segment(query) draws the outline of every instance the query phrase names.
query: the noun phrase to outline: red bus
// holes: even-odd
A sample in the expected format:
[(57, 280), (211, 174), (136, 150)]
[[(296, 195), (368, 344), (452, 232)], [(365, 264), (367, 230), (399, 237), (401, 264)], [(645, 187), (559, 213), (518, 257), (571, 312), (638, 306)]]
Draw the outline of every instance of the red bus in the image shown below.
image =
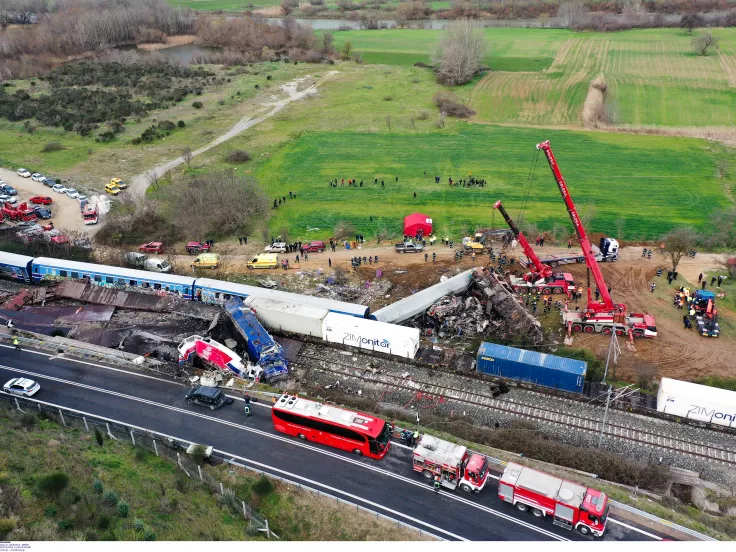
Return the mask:
[(272, 417), (275, 430), (303, 439), (316, 442), (376, 459), (381, 459), (387, 454), (390, 447), (391, 426), (383, 420), (361, 413), (345, 410), (338, 407), (309, 400), (292, 395), (283, 394), (272, 408)]

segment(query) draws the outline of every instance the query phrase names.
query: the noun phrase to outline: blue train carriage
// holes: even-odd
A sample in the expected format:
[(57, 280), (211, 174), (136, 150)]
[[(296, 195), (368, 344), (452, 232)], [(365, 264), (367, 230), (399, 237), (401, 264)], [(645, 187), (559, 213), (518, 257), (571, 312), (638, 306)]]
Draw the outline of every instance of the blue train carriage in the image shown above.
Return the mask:
[(485, 342), (483, 342), (478, 351), (476, 361), (476, 368), (479, 373), (526, 382), (550, 388), (577, 393), (583, 392), (587, 370), (587, 363), (583, 361)]
[(194, 286), (194, 278), (168, 274), (159, 273), (102, 265), (50, 258), (36, 258), (32, 264), (32, 278), (34, 283), (66, 279), (87, 279), (91, 283), (105, 287), (152, 293), (160, 295), (168, 294), (178, 296), (185, 299), (191, 299)]
[(369, 307), (362, 305), (313, 296), (305, 295), (224, 281), (205, 278), (197, 278), (195, 285), (195, 299), (208, 303), (223, 305), (227, 301), (233, 297), (243, 299), (247, 297), (255, 297), (289, 302), (312, 307), (325, 309), (329, 311), (361, 318), (370, 318)]
[(0, 251), (0, 277), (10, 279), (17, 281), (27, 282), (31, 282), (31, 274), (33, 257)]

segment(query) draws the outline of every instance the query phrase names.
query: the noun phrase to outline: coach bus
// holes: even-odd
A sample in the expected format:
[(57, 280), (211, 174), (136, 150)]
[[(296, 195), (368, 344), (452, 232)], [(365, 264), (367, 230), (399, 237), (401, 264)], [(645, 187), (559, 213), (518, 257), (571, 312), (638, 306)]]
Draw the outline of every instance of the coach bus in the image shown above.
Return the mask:
[(386, 455), (390, 447), (391, 426), (383, 420), (366, 414), (349, 411), (331, 405), (300, 398), (295, 395), (283, 394), (272, 408), (272, 417), (275, 429), (286, 434), (348, 451), (371, 458), (380, 459)]

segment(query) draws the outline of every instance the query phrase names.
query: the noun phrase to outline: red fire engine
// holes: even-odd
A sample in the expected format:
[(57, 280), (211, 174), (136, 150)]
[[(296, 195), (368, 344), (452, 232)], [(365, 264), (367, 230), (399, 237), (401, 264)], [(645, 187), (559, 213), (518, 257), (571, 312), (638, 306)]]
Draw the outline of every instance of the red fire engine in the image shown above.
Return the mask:
[(436, 476), (440, 476), (440, 483), (444, 487), (454, 490), (458, 487), (467, 493), (480, 491), (484, 488), (488, 474), (487, 460), (485, 456), (474, 452), (469, 452), (465, 446), (458, 445), (427, 435), (421, 436), (413, 453), (413, 470), (421, 473), (429, 480), (433, 480)]
[(570, 530), (575, 529), (585, 535), (602, 536), (605, 530), (609, 507), (607, 496), (600, 491), (585, 487), (536, 470), (509, 462), (499, 482), (498, 492), (501, 499), (512, 504), (520, 511), (531, 511), (536, 517), (553, 516), (553, 524)]

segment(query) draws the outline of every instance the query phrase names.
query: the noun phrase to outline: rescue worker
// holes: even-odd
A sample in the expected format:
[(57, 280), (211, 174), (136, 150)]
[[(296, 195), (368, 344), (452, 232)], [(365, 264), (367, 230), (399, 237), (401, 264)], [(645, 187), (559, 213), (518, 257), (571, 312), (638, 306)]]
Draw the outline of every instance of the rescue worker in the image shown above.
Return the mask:
[(19, 341), (17, 337), (16, 336), (13, 340), (14, 349), (20, 351)]
[(434, 490), (435, 494), (439, 494), (441, 484), (439, 475), (436, 475), (434, 479)]
[(418, 429), (416, 430), (415, 430), (412, 436), (412, 445), (415, 446), (416, 446), (419, 437), (419, 433)]
[(432, 255), (433, 263), (436, 262), (436, 254), (434, 251)]
[(244, 395), (244, 409), (245, 415), (249, 417), (252, 415), (250, 403), (251, 403), (251, 398), (248, 392), (246, 391)]
[(424, 254), (425, 262), (425, 263), (428, 262), (428, 254), (426, 253)]

